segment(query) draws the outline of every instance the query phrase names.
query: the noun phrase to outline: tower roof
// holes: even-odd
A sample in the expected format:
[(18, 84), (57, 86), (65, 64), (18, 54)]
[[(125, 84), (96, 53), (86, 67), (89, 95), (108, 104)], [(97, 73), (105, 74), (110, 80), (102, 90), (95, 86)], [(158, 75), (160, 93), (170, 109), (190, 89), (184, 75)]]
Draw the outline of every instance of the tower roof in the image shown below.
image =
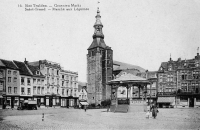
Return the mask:
[(96, 38), (94, 39), (93, 40), (93, 41), (89, 48), (88, 49), (88, 50), (94, 48), (98, 47), (105, 48), (106, 48), (106, 45), (103, 39), (101, 38)]

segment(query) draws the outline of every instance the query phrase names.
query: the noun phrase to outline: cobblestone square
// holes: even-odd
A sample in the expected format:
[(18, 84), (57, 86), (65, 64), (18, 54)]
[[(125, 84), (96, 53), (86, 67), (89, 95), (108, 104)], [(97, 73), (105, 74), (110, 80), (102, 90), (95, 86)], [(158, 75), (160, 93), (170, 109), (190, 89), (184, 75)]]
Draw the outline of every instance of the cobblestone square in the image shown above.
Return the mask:
[[(27, 130), (40, 129), (51, 129), (55, 130), (59, 129), (76, 130), (82, 129), (83, 130), (119, 130), (123, 129), (127, 130), (134, 129), (200, 129), (200, 108), (184, 109), (180, 109), (176, 108), (172, 109), (159, 109), (158, 115), (156, 119), (151, 118), (146, 120), (146, 116), (145, 112), (141, 112), (133, 113), (135, 112), (123, 113), (117, 113), (107, 112), (106, 109), (90, 109), (85, 112), (84, 110), (80, 109), (76, 109), (56, 108), (58, 109), (48, 108), (50, 109), (28, 110), (21, 111), (15, 110), (0, 110), (1, 118), (0, 124), (0, 128), (4, 130), (11, 129)], [(43, 117), (43, 112), (44, 114), (44, 119)]]

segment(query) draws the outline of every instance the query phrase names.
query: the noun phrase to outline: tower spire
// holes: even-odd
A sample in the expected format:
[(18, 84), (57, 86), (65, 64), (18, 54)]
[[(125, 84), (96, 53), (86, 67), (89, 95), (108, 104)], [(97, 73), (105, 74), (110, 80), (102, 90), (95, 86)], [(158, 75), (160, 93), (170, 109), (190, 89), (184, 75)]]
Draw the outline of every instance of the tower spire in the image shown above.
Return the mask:
[(104, 36), (102, 31), (103, 25), (101, 22), (101, 19), (99, 7), (97, 7), (97, 15), (95, 16), (96, 20), (95, 24), (94, 25), (94, 31), (93, 38), (103, 38), (104, 40)]

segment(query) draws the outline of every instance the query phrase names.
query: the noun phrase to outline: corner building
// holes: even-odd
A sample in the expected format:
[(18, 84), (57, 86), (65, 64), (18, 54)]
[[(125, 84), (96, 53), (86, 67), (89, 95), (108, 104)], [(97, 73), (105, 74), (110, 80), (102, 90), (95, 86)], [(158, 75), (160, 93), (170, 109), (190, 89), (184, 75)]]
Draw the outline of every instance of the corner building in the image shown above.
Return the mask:
[(113, 64), (113, 49), (112, 51), (111, 47), (107, 46), (104, 41), (104, 36), (102, 31), (103, 25), (101, 22), (100, 10), (97, 10), (96, 21), (94, 25), (94, 26), (93, 42), (92, 43), (87, 50), (88, 50), (87, 59), (87, 77), (88, 89), (87, 87), (88, 93), (88, 100), (89, 104), (93, 104), (97, 105), (102, 103), (100, 102), (106, 99), (110, 99), (110, 97), (111, 89), (106, 85), (108, 81), (112, 80)]

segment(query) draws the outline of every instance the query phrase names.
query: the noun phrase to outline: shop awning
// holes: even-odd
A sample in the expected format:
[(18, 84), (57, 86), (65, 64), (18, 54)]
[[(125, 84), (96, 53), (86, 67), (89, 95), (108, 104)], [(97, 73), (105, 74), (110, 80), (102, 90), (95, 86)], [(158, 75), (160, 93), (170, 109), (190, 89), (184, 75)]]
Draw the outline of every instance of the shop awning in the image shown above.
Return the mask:
[(175, 101), (175, 97), (158, 97), (157, 103), (171, 103)]
[(86, 102), (80, 102), (81, 105), (90, 105)]

